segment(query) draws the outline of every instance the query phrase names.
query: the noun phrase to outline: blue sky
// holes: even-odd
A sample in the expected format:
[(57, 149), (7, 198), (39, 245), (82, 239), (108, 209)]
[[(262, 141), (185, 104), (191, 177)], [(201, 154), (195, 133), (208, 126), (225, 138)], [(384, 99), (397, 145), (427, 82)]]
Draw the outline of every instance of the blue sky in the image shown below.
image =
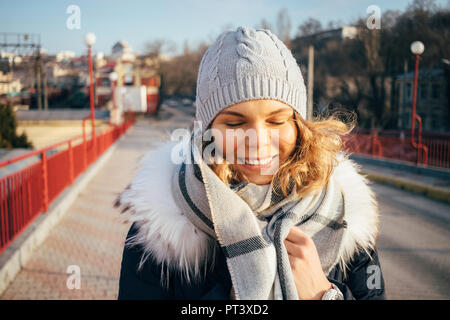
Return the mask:
[[(306, 1), (298, 0), (223, 0), (219, 1), (213, 0), (126, 0), (0, 0), (0, 32), (40, 33), (42, 46), (51, 53), (67, 50), (74, 51), (78, 56), (86, 51), (82, 40), (85, 33), (94, 32), (98, 38), (94, 51), (109, 54), (114, 43), (120, 40), (127, 40), (134, 51), (144, 52), (146, 42), (158, 39), (166, 39), (176, 43), (178, 50), (182, 49), (185, 40), (194, 46), (203, 40), (212, 41), (223, 29), (240, 25), (257, 26), (264, 17), (275, 28), (277, 15), (281, 8), (286, 8), (292, 23), (291, 35), (295, 34), (299, 25), (309, 17), (319, 19), (324, 26), (331, 20), (335, 21), (340, 20), (345, 23), (350, 23), (360, 17), (367, 16), (366, 10), (369, 5), (378, 5), (382, 12), (389, 10), (404, 10), (412, 0), (329, 0)], [(71, 30), (66, 27), (66, 22), (69, 16), (66, 12), (68, 5), (78, 5), (81, 11), (81, 28)], [(445, 5), (448, 1), (442, 0), (438, 4)]]

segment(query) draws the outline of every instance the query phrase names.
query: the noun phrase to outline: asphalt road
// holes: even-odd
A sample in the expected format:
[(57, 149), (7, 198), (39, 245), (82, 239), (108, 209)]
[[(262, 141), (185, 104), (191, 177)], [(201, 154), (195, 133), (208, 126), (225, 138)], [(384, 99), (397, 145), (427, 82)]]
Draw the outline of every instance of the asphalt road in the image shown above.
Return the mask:
[(377, 242), (377, 248), (379, 253), (381, 266), (386, 286), (386, 294), (388, 299), (450, 299), (450, 205), (389, 186), (376, 183), (371, 183), (372, 190), (376, 193), (381, 215), (380, 222), (380, 232)]

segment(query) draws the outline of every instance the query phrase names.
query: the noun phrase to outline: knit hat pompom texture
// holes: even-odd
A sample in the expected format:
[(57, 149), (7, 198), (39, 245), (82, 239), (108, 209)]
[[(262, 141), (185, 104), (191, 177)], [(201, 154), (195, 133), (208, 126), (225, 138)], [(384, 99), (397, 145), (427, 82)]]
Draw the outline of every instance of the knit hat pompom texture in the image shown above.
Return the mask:
[(306, 118), (306, 90), (304, 80), (299, 67), (290, 50), (270, 30), (245, 27), (240, 27), (233, 31), (224, 31), (206, 51), (200, 64), (197, 82), (196, 107), (196, 118), (200, 121), (204, 131), (219, 112), (227, 107), (239, 102), (256, 99), (270, 99), (279, 100), (291, 106), (304, 118)]

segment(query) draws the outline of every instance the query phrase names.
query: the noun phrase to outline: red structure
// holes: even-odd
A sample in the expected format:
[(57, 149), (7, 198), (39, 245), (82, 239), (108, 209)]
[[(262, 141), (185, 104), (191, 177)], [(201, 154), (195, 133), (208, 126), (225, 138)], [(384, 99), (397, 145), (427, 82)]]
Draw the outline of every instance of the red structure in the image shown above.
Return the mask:
[(142, 85), (146, 86), (147, 92), (147, 113), (148, 113), (152, 114), (156, 112), (156, 110), (159, 100), (159, 96), (160, 78), (158, 75), (157, 77), (143, 78), (142, 77), (141, 83), (142, 81)]
[[(420, 57), (418, 53), (415, 56), (415, 69), (414, 76), (413, 99), (412, 113), (411, 126), (411, 143), (413, 147), (417, 149), (417, 161), (416, 159), (417, 164), (422, 163), (427, 166), (428, 156), (428, 148), (421, 143), (422, 131), (422, 120), (420, 116), (416, 113), (417, 93), (418, 71)], [(419, 124), (418, 129), (418, 143), (416, 143), (414, 139), (415, 125), (415, 120), (417, 119)], [(423, 155), (421, 158), (419, 150), (423, 150)]]
[[(141, 75), (146, 72), (141, 71), (140, 73), (135, 71), (126, 73), (123, 72), (124, 69), (129, 68), (139, 68), (139, 66), (130, 61), (110, 61), (104, 65), (97, 71), (96, 82), (96, 93), (98, 101), (98, 106), (101, 108), (110, 100), (114, 98), (112, 94), (113, 86), (127, 88), (135, 86), (144, 86), (146, 93), (146, 105), (147, 103), (146, 111), (142, 112), (151, 114), (155, 113), (159, 102), (159, 98), (160, 76), (154, 73), (150, 76)], [(109, 78), (109, 76), (112, 72), (116, 72), (120, 76), (114, 84)], [(136, 76), (137, 73), (140, 76)]]
[[(387, 131), (372, 132), (368, 130), (359, 130), (354, 133), (343, 137), (344, 148), (349, 151), (356, 154), (363, 154), (369, 156), (409, 162), (417, 164), (417, 150), (411, 143), (413, 137), (409, 131), (404, 132), (395, 130)], [(450, 169), (450, 135), (446, 134), (441, 134), (421, 133), (423, 140), (421, 138), (421, 144), (427, 151), (424, 155), (423, 163), (428, 166), (432, 166), (438, 168)]]
[(40, 157), (40, 161), (0, 179), (0, 253), (32, 222), (43, 212), (48, 212), (49, 206), (80, 174), (87, 170), (88, 166), (97, 160), (134, 122), (134, 114), (128, 113), (125, 120), (121, 125), (110, 128), (97, 136), (93, 134), (90, 140), (86, 139), (84, 121), (88, 118), (83, 119), (83, 134), (68, 140), (63, 141), (53, 145), (0, 163), (0, 167), (6, 166), (34, 156)]

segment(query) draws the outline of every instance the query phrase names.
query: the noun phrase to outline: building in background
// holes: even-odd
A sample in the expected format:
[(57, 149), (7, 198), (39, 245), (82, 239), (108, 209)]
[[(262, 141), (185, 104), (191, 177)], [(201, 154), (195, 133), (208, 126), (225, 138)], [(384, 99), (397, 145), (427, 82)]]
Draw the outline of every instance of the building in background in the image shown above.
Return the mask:
[[(111, 99), (112, 94), (111, 85), (109, 77), (110, 73), (115, 72), (119, 75), (116, 85), (116, 96), (118, 104), (126, 100), (127, 95), (134, 96), (134, 93), (139, 93), (139, 99), (130, 99), (130, 101), (141, 101), (141, 95), (144, 94), (145, 100), (133, 110), (146, 110), (147, 113), (155, 113), (159, 100), (160, 77), (157, 71), (159, 68), (159, 59), (146, 55), (134, 54), (126, 41), (119, 41), (112, 47), (112, 51), (107, 63), (97, 67), (96, 74), (96, 93), (98, 100), (98, 108), (111, 108), (112, 104), (106, 105)], [(142, 87), (137, 90), (136, 87)]]
[(58, 53), (57, 53), (55, 57), (56, 61), (56, 62), (69, 61), (74, 58), (76, 57), (75, 52), (71, 51), (62, 51)]
[[(446, 132), (450, 132), (450, 120), (448, 79), (444, 69), (438, 68), (433, 69), (419, 69), (417, 96), (417, 103), (416, 107), (417, 113), (422, 119), (422, 131), (441, 133)], [(414, 71), (399, 75), (395, 79), (396, 92), (395, 99), (398, 109), (398, 127), (401, 129), (411, 129), (411, 118), (414, 82)]]
[(22, 80), (16, 76), (15, 72), (16, 68), (21, 65), (23, 61), (22, 57), (14, 53), (8, 52), (0, 51), (0, 95), (4, 94), (9, 95), (16, 95), (22, 90), (23, 86)]
[[(88, 59), (86, 55), (77, 57), (73, 51), (62, 51), (54, 55), (48, 54), (41, 50), (39, 58), (40, 72), (38, 77), (36, 73), (37, 55), (22, 56), (11, 53), (0, 52), (0, 102), (10, 103), (14, 106), (19, 105), (27, 105), (31, 109), (38, 109), (38, 96), (40, 94), (41, 108), (45, 109), (52, 108), (84, 108), (88, 105), (89, 93), (89, 74)], [(116, 72), (118, 76), (116, 88), (125, 88), (125, 93), (128, 87), (142, 87), (143, 89), (130, 89), (130, 92), (144, 92), (143, 107), (147, 113), (155, 113), (159, 100), (160, 77), (157, 71), (159, 67), (159, 59), (150, 56), (133, 53), (131, 48), (126, 41), (118, 41), (112, 48), (110, 57), (98, 51), (94, 56), (94, 79), (95, 107), (101, 109), (112, 109), (112, 92), (109, 78), (110, 72)], [(38, 78), (39, 78), (40, 92), (37, 91)]]
[(132, 49), (126, 41), (120, 41), (115, 44), (114, 44), (112, 48), (112, 52), (110, 58), (115, 61), (119, 60), (128, 61), (134, 61), (136, 56), (132, 53)]
[(9, 95), (13, 95), (19, 93), (22, 89), (22, 85), (20, 79), (18, 79), (14, 78), (12, 73), (11, 72), (4, 74), (1, 70), (0, 73), (0, 95), (4, 94)]

